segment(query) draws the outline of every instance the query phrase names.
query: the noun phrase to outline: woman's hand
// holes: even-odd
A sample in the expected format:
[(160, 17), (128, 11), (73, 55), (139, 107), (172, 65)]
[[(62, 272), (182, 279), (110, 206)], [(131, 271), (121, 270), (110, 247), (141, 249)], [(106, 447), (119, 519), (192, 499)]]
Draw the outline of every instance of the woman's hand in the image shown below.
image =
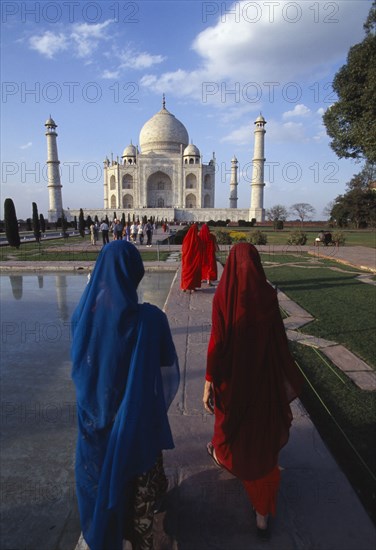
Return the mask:
[(205, 380), (203, 399), (204, 406), (205, 410), (211, 414), (215, 413), (214, 412), (214, 397), (213, 386), (211, 382)]

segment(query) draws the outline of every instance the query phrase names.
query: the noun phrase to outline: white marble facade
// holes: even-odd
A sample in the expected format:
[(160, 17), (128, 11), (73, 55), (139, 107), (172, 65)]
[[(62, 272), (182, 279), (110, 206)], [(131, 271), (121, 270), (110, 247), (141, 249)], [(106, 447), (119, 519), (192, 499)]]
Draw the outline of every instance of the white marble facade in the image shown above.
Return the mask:
[(141, 151), (132, 143), (125, 148), (120, 159), (104, 159), (104, 209), (115, 210), (160, 209), (200, 209), (213, 208), (215, 199), (215, 157), (204, 165), (199, 149), (189, 142), (188, 132), (182, 123), (166, 109), (164, 99), (162, 109), (146, 122), (141, 130), (139, 141)]

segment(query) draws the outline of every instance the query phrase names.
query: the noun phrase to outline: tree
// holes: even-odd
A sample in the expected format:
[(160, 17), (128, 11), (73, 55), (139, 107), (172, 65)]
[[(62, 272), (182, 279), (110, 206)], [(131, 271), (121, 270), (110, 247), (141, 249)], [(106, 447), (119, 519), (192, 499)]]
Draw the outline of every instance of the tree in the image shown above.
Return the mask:
[(332, 139), (331, 146), (339, 158), (346, 158), (365, 159), (372, 162), (376, 162), (376, 103), (375, 99), (376, 79), (376, 1), (374, 0), (367, 19), (364, 25), (365, 37), (362, 42), (351, 47), (348, 54), (347, 62), (337, 73), (333, 81), (333, 88), (339, 99), (324, 113), (323, 120), (328, 134)]
[(284, 221), (287, 219), (288, 215), (288, 209), (283, 206), (279, 204), (278, 204), (266, 210), (266, 216), (269, 221), (273, 221), (278, 220)]
[(69, 235), (67, 232), (68, 224), (67, 219), (65, 215), (64, 210), (62, 211), (61, 224), (63, 237), (68, 237)]
[(17, 217), (14, 204), (12, 199), (6, 198), (4, 204), (4, 211), (5, 231), (7, 240), (10, 246), (12, 246), (18, 249), (20, 245), (20, 240)]
[(339, 195), (335, 200), (332, 206), (329, 218), (341, 227), (345, 227), (350, 224), (357, 228), (369, 226), (374, 227), (376, 214), (376, 195), (373, 188), (376, 178), (376, 163), (366, 162), (361, 172), (355, 175), (347, 184), (347, 192), (343, 195)]
[(294, 203), (290, 208), (290, 212), (292, 216), (296, 216), (300, 219), (301, 223), (302, 226), (304, 222), (304, 221), (310, 219), (315, 212), (315, 210), (313, 206), (308, 203)]
[(373, 184), (376, 180), (376, 163), (366, 162), (363, 168), (359, 174), (354, 175), (352, 179), (347, 184), (348, 190), (359, 189), (365, 191), (371, 188), (371, 184)]
[(376, 193), (370, 189), (363, 191), (360, 189), (352, 189), (344, 195), (341, 195), (336, 198), (331, 213), (331, 219), (340, 227), (345, 227), (351, 224), (357, 229), (369, 226), (374, 227), (376, 224)]
[(334, 205), (334, 201), (330, 201), (324, 208), (323, 210), (323, 214), (327, 220), (330, 220), (331, 218), (331, 213)]
[(40, 224), (37, 205), (34, 201), (32, 204), (32, 223), (34, 236), (36, 240), (37, 243), (39, 243), (41, 239), (41, 235)]
[(85, 223), (84, 216), (82, 208), (81, 208), (79, 213), (78, 228), (80, 236), (83, 238), (85, 237)]
[(45, 233), (46, 229), (46, 225), (44, 217), (42, 213), (41, 213), (39, 217), (40, 219), (40, 228), (42, 233)]

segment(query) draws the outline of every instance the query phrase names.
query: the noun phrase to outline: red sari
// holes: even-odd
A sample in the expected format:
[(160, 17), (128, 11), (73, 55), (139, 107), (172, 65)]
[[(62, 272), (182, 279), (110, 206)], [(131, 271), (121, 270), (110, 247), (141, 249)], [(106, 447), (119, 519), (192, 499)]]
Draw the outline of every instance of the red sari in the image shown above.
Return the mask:
[(215, 407), (215, 424), (212, 442), (218, 460), (228, 470), (242, 480), (254, 506), (261, 515), (274, 514), (280, 476), (277, 462), (280, 449), (287, 443), (292, 417), (289, 403), (296, 398), (300, 390), (302, 378), (289, 351), (287, 339), (278, 304), (277, 293), (267, 281), (256, 248), (250, 244), (242, 243), (234, 246), (231, 250), (213, 300), (212, 331), (208, 349), (206, 379), (213, 383)]
[(184, 290), (193, 290), (201, 287), (201, 272), (202, 250), (202, 243), (198, 236), (198, 228), (197, 224), (193, 224), (188, 231), (183, 241), (182, 248), (181, 289)]
[(215, 235), (211, 233), (207, 224), (204, 224), (201, 229), (198, 235), (202, 242), (203, 246), (202, 261), (201, 278), (202, 280), (213, 281), (217, 280), (218, 275), (217, 273), (217, 269), (216, 252), (218, 248)]

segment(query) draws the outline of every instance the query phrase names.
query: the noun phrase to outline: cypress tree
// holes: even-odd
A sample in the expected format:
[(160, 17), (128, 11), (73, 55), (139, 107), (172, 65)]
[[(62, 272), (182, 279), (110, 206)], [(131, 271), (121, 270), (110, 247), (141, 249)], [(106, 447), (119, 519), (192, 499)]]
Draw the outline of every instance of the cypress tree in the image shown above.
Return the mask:
[(18, 249), (20, 245), (20, 239), (17, 219), (14, 204), (12, 199), (6, 198), (4, 204), (4, 216), (6, 237), (10, 246), (12, 246)]
[(66, 218), (65, 215), (64, 211), (62, 211), (61, 224), (62, 229), (62, 233), (65, 238), (69, 236), (67, 232), (68, 223)]
[(45, 233), (46, 229), (45, 219), (44, 218), (43, 214), (40, 214), (39, 219), (40, 217), (40, 228), (42, 233)]
[(34, 236), (36, 240), (37, 243), (39, 243), (41, 239), (40, 223), (39, 218), (37, 205), (34, 201), (32, 204), (32, 223)]
[(84, 216), (82, 208), (80, 210), (78, 224), (78, 229), (81, 237), (84, 238), (85, 236), (85, 223)]

